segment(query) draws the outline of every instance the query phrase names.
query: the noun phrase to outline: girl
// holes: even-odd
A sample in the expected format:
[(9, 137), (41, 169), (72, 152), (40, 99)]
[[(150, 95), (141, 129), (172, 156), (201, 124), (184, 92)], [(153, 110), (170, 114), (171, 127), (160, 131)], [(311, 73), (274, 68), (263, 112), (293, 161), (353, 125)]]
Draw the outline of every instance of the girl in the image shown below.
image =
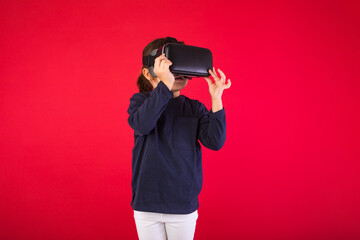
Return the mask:
[[(200, 102), (179, 94), (181, 89), (186, 86), (188, 81), (185, 77), (173, 75), (168, 68), (173, 64), (163, 54), (155, 59), (154, 70), (157, 77), (153, 77), (146, 66), (142, 66), (142, 71), (137, 82), (139, 93), (134, 94), (130, 99), (128, 123), (134, 131), (134, 147), (132, 153), (132, 198), (131, 205), (134, 211), (134, 216), (138, 235), (140, 240), (166, 240), (189, 240), (194, 238), (196, 221), (198, 216), (197, 210), (199, 206), (198, 197), (202, 187), (202, 158), (200, 141), (204, 147), (214, 150), (219, 150), (223, 146), (226, 136), (226, 130), (225, 111), (223, 107), (221, 98), (224, 89), (228, 89), (231, 85), (230, 79), (225, 83), (226, 78), (223, 72), (218, 68), (221, 78), (217, 75), (214, 68), (209, 71), (215, 82), (206, 77), (212, 102), (212, 107), (210, 111)], [(185, 44), (171, 37), (156, 39), (143, 49), (143, 55), (149, 55), (151, 51), (169, 43), (176, 43)]]

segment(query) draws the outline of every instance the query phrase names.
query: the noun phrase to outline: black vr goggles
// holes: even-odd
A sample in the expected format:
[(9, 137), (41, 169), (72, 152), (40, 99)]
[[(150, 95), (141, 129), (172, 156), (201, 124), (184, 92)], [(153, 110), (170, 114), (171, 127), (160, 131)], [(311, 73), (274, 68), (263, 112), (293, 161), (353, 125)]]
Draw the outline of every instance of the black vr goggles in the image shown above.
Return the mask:
[(169, 59), (173, 64), (169, 68), (170, 72), (176, 75), (183, 76), (188, 79), (192, 79), (192, 77), (207, 77), (210, 75), (208, 70), (213, 68), (212, 52), (209, 49), (182, 44), (176, 43), (168, 43), (158, 49), (154, 49), (148, 56), (143, 56), (142, 63), (149, 68), (149, 71), (152, 76), (157, 77), (157, 76), (154, 72), (154, 62), (157, 57), (164, 53), (165, 53), (165, 57)]

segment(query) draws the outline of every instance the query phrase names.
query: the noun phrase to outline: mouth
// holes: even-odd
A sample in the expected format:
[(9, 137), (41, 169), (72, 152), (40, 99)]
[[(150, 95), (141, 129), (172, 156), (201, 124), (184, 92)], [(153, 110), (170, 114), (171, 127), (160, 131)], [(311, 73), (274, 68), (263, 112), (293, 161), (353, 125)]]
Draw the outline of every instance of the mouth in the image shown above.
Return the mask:
[(181, 80), (192, 79), (190, 77), (184, 76), (175, 75), (174, 78), (175, 76), (175, 80)]

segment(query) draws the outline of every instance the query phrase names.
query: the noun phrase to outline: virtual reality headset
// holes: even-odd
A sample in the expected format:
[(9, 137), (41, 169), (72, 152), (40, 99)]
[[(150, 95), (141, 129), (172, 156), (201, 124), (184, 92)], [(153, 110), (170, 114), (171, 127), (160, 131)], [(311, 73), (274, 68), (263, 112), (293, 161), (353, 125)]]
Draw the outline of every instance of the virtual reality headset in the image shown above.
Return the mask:
[(165, 57), (169, 59), (173, 64), (169, 68), (170, 72), (176, 75), (183, 76), (188, 79), (192, 79), (192, 77), (206, 77), (210, 76), (208, 70), (213, 68), (213, 60), (211, 51), (209, 49), (176, 43), (168, 43), (158, 49), (154, 49), (149, 55), (143, 57), (142, 61), (143, 65), (147, 66), (151, 75), (154, 77), (158, 77), (154, 72), (154, 62), (157, 57), (164, 53), (165, 53)]

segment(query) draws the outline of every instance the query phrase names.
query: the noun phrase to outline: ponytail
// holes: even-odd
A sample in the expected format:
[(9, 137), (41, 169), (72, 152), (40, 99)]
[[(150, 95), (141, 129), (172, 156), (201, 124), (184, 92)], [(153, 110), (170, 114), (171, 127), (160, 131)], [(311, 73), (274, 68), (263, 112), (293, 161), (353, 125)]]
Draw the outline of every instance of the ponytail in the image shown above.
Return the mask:
[[(143, 76), (142, 70), (139, 76), (137, 81), (137, 85), (139, 89), (139, 92), (151, 92), (153, 89), (153, 87), (149, 81), (149, 79), (148, 81), (144, 75)], [(144, 66), (143, 68), (145, 68)]]

